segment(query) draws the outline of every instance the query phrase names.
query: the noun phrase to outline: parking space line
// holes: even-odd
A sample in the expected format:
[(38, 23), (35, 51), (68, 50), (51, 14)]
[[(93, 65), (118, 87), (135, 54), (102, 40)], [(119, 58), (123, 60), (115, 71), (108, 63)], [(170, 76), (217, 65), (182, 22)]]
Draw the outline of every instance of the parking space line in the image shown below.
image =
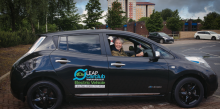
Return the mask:
[(220, 65), (220, 63), (214, 63), (214, 65)]

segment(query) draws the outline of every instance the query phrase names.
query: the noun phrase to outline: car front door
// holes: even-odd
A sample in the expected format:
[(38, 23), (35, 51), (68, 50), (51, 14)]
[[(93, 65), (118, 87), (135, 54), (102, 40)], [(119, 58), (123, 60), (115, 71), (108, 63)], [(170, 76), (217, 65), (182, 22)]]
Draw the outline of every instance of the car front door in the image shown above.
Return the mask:
[(166, 61), (164, 59), (160, 59), (156, 62), (149, 61), (149, 57), (126, 57), (112, 56), (109, 48), (109, 44), (107, 44), (107, 39), (106, 37), (105, 42), (109, 66), (109, 77), (110, 75), (109, 84), (109, 95), (124, 95), (129, 94), (134, 95), (138, 93), (140, 93), (144, 95), (155, 95), (165, 93), (167, 88), (168, 80), (168, 70)]
[[(105, 52), (105, 48), (103, 44), (103, 39), (102, 34), (70, 34), (72, 35), (60, 36), (60, 38), (58, 44), (59, 45), (58, 49), (51, 53), (51, 61), (58, 76), (63, 82), (63, 85), (69, 89), (71, 93), (76, 95), (77, 96), (85, 96), (84, 94), (93, 93), (93, 94), (98, 93), (106, 94), (107, 97), (108, 89), (108, 81), (109, 77), (108, 72), (108, 65), (107, 58)], [(86, 96), (90, 96), (91, 95), (86, 95)]]
[(205, 32), (205, 37), (203, 38), (207, 39), (211, 39), (211, 34), (209, 32)]

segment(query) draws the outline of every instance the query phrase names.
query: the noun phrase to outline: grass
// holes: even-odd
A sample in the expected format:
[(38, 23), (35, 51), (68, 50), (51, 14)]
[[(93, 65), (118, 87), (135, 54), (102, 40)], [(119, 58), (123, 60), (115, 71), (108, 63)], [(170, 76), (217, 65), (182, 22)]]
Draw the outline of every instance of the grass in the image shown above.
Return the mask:
[(13, 64), (22, 56), (29, 50), (28, 48), (32, 46), (30, 45), (19, 45), (17, 46), (5, 48), (0, 48), (0, 76), (4, 75), (5, 74), (11, 70)]

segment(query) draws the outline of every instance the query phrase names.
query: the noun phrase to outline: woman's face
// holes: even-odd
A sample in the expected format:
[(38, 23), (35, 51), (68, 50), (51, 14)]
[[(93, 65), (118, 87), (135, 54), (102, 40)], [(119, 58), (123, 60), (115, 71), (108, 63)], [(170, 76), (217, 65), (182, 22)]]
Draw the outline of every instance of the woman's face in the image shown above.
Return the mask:
[(122, 47), (122, 43), (118, 38), (115, 42), (115, 48), (120, 51), (120, 50)]

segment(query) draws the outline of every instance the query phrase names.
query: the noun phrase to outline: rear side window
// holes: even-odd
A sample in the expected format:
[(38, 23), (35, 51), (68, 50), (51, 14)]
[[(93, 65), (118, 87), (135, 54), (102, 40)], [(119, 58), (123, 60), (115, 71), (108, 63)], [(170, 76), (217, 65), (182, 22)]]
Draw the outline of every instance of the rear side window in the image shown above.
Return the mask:
[(99, 39), (99, 35), (84, 35), (82, 36), (68, 36), (68, 43), (69, 51), (76, 52), (86, 53), (95, 54), (101, 54), (101, 49)]

